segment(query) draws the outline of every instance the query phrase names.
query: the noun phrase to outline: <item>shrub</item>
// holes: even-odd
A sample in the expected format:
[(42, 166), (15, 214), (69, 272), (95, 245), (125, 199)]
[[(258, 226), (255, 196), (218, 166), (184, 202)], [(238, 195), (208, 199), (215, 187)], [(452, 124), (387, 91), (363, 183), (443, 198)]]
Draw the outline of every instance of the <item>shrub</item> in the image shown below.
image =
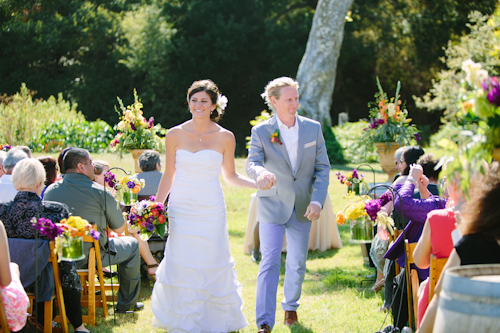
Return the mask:
[(32, 150), (38, 152), (57, 152), (66, 147), (77, 147), (86, 149), (93, 153), (100, 153), (108, 151), (110, 143), (114, 136), (114, 131), (106, 122), (99, 120), (92, 122), (76, 120), (70, 121), (61, 119), (56, 121), (52, 120), (48, 123), (44, 131), (40, 133), (37, 137), (34, 137), (30, 145)]
[(12, 96), (8, 96), (4, 95), (0, 97), (1, 101), (0, 106), (0, 117), (3, 123), (0, 129), (0, 142), (6, 142), (11, 145), (30, 145), (32, 137), (39, 137), (41, 133), (47, 129), (51, 121), (59, 119), (64, 119), (68, 122), (75, 121), (85, 121), (84, 117), (81, 113), (76, 111), (76, 104), (71, 105), (70, 102), (63, 100), (61, 92), (56, 100), (55, 96), (51, 96), (46, 100), (33, 100), (32, 96), (37, 92), (29, 90), (23, 82), (20, 92)]
[(346, 160), (344, 159), (343, 150), (341, 146), (337, 140), (332, 127), (324, 127), (323, 132), (326, 147), (329, 160), (331, 164), (345, 164)]
[(361, 120), (357, 122), (349, 122), (342, 125), (333, 127), (333, 132), (338, 142), (343, 150), (343, 156), (346, 161), (354, 164), (363, 163), (378, 162), (378, 154), (375, 147), (362, 147), (358, 149), (354, 149), (355, 144), (356, 145), (363, 133), (363, 129), (370, 125), (365, 121)]

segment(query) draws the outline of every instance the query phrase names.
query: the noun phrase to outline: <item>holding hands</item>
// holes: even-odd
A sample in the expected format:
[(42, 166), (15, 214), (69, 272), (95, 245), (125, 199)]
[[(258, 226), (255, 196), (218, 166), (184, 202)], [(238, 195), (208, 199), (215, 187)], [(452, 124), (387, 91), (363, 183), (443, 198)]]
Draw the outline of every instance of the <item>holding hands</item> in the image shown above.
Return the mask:
[(257, 178), (257, 188), (261, 190), (268, 190), (273, 186), (275, 185), (276, 181), (276, 177), (274, 174), (267, 171), (262, 171)]
[(426, 190), (429, 183), (429, 181), (428, 177), (423, 174), (423, 168), (421, 165), (417, 164), (410, 165), (409, 179), (414, 179), (416, 183), (416, 185), (421, 193), (425, 191)]

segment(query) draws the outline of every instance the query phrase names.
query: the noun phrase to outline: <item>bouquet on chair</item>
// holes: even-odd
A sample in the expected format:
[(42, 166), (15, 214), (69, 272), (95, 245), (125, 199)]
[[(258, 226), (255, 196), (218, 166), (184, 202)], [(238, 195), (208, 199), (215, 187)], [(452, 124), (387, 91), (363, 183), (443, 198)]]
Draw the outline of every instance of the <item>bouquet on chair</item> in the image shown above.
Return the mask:
[(155, 202), (156, 198), (155, 196), (150, 196), (149, 200), (143, 200), (132, 205), (129, 216), (129, 225), (133, 228), (140, 230), (140, 235), (143, 240), (149, 239), (155, 231), (162, 239), (167, 229), (166, 227), (167, 217), (165, 206), (161, 203)]
[(34, 217), (32, 222), (35, 229), (39, 231), (41, 235), (45, 236), (52, 240), (56, 241), (55, 246), (58, 256), (58, 261), (74, 261), (84, 259), (83, 250), (83, 236), (88, 235), (97, 240), (99, 240), (100, 232), (94, 230), (89, 222), (77, 216), (70, 216), (69, 218), (61, 220), (59, 223), (53, 223), (50, 219), (40, 218), (37, 221)]

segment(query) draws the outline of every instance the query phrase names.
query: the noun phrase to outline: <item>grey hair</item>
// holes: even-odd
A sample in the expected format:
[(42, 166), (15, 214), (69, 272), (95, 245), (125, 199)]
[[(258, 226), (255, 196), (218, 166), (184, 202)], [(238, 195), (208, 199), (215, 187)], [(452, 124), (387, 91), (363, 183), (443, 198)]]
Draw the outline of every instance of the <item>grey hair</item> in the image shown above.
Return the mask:
[(394, 156), (395, 160), (401, 160), (402, 157), (405, 150), (406, 151), (409, 147), (407, 146), (402, 146), (395, 151)]
[(28, 156), (23, 150), (19, 149), (11, 149), (7, 154), (7, 155), (3, 162), (3, 166), (6, 172), (10, 172), (18, 162), (26, 158), (30, 158)]
[(151, 171), (155, 171), (156, 169), (156, 165), (157, 163), (161, 164), (161, 158), (159, 153), (155, 151), (151, 150), (145, 150), (140, 156), (138, 161), (140, 167), (143, 172)]
[(20, 161), (16, 165), (13, 170), (12, 175), (12, 184), (16, 190), (27, 189), (31, 189), (36, 188), (42, 185), (46, 178), (46, 173), (42, 163), (37, 159), (27, 158)]
[(109, 169), (110, 165), (105, 161), (99, 160), (95, 160), (93, 161), (94, 165), (94, 174), (97, 175), (101, 175), (103, 170), (104, 166), (108, 166)]
[(266, 85), (265, 90), (261, 95), (268, 107), (274, 112), (276, 111), (269, 97), (273, 96), (277, 99), (279, 99), (281, 95), (281, 89), (285, 87), (290, 86), (295, 87), (299, 91), (299, 83), (295, 80), (289, 77), (281, 77), (275, 79), (271, 81)]

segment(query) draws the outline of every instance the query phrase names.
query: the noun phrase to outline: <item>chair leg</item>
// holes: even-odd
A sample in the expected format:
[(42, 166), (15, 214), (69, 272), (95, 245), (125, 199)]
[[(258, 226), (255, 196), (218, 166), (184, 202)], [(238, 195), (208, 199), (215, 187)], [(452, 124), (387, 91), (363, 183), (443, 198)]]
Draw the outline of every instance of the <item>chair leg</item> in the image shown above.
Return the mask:
[(53, 307), (53, 301), (47, 301), (45, 302), (44, 303), (44, 333), (52, 333), (52, 327)]
[(89, 325), (95, 326), (95, 319), (96, 315), (95, 310), (95, 303), (96, 299), (95, 290), (95, 253), (92, 248), (89, 253), (89, 271), (88, 280), (89, 284), (88, 293), (88, 311)]

